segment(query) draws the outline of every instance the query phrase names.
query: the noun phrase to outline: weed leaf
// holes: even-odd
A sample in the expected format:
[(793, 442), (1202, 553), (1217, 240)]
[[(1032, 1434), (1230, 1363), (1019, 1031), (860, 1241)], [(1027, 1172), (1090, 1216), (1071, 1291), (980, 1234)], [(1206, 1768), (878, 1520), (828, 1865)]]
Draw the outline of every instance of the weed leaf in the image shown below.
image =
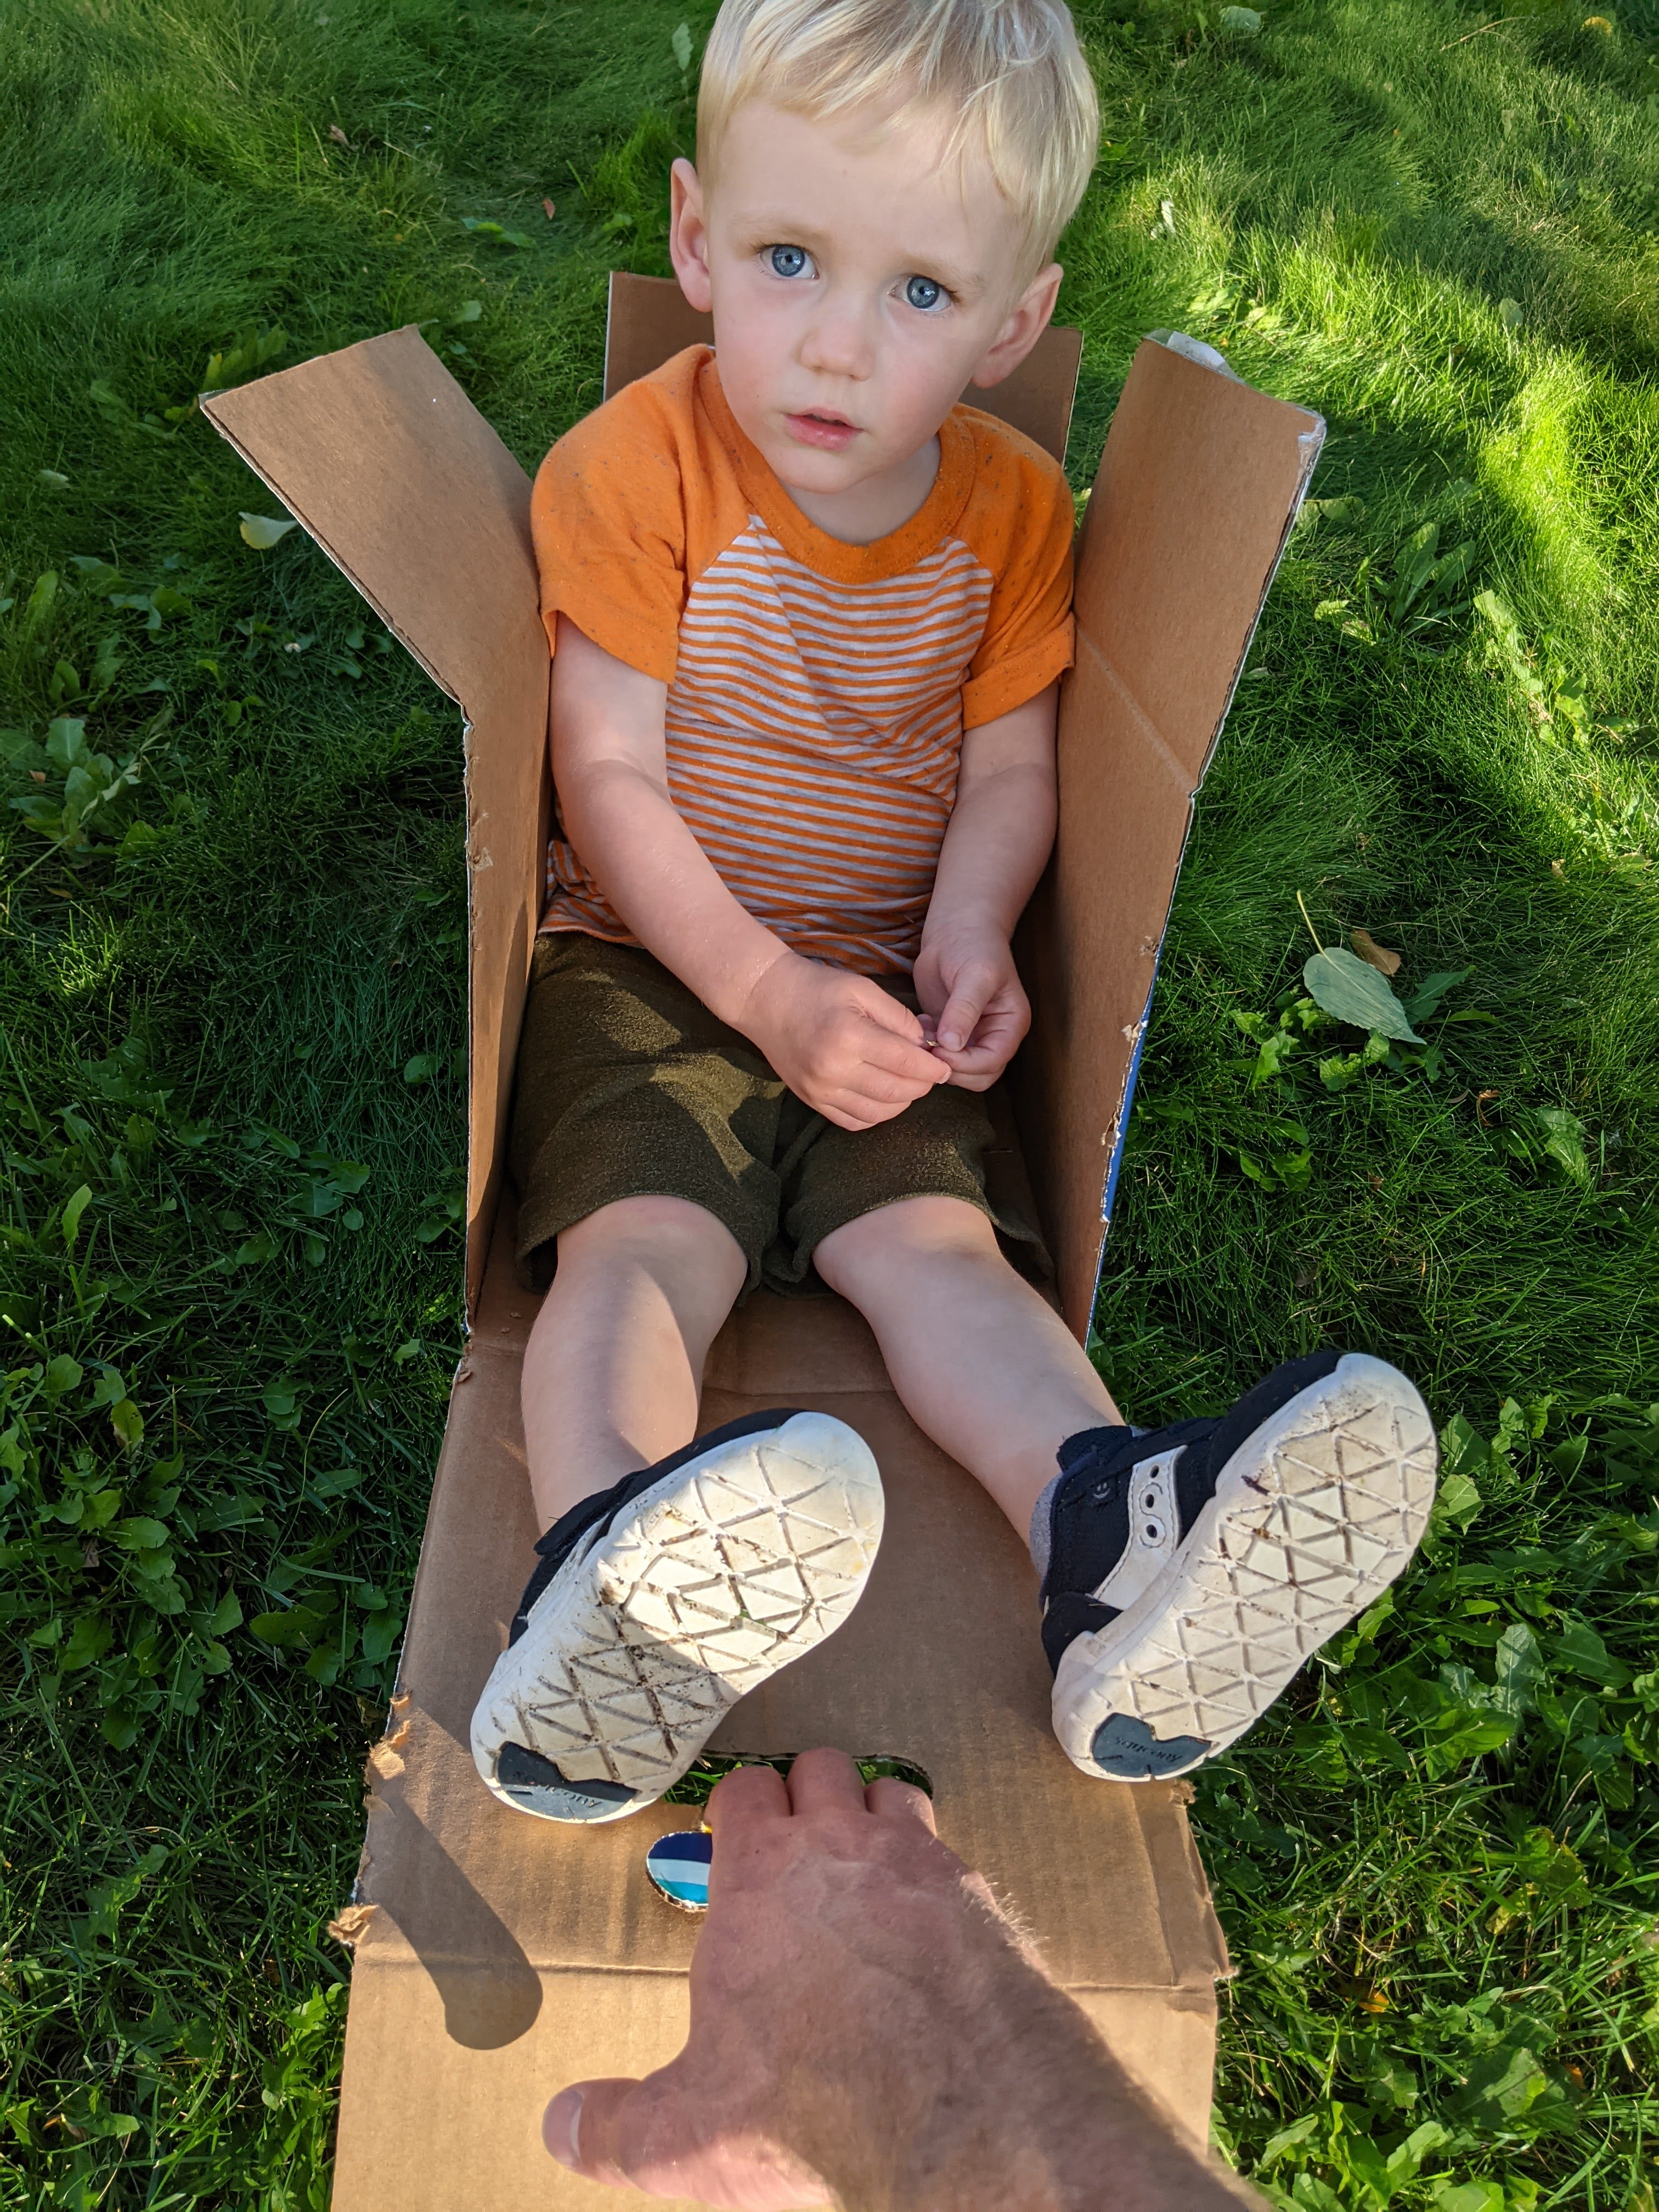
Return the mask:
[(73, 1194), (64, 1208), (61, 1223), (64, 1245), (72, 1251), (76, 1243), (81, 1221), (93, 1194), (89, 1186), (82, 1184)]
[(1368, 1031), (1376, 1030), (1399, 1042), (1420, 1044), (1423, 1041), (1412, 1028), (1403, 1006), (1376, 969), (1342, 947), (1332, 947), (1313, 955), (1304, 965), (1302, 980), (1318, 1007), (1339, 1020)]

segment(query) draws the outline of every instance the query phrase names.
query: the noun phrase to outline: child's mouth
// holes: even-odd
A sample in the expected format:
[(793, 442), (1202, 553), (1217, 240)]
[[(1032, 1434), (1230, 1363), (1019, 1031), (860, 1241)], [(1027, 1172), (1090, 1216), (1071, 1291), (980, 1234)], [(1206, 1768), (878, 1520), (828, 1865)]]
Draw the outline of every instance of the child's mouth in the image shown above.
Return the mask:
[(793, 437), (799, 442), (827, 450), (842, 450), (860, 434), (857, 426), (827, 410), (789, 415), (785, 421)]

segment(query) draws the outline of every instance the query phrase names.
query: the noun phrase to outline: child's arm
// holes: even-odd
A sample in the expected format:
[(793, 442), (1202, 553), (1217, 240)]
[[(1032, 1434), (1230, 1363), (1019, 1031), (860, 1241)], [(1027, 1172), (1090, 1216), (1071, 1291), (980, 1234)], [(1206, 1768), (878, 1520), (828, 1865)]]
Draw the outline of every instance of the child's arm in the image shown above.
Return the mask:
[(665, 782), (665, 685), (604, 651), (561, 614), (554, 662), (550, 726), (554, 777), (564, 831), (633, 933), (722, 1020), (750, 1038), (791, 1089), (840, 1127), (861, 1129), (892, 1117), (949, 1074), (942, 1059), (927, 1048), (917, 1018), (871, 980), (796, 955), (733, 898), (673, 805)]
[(963, 734), (956, 801), (943, 845), (914, 979), (927, 1028), (961, 1087), (984, 1091), (1000, 1076), (1030, 1025), (1030, 1006), (1016, 972), (1011, 946), (1012, 931), (1048, 856), (1057, 821), (1054, 738), (1058, 686), (1053, 685), (1024, 705)]

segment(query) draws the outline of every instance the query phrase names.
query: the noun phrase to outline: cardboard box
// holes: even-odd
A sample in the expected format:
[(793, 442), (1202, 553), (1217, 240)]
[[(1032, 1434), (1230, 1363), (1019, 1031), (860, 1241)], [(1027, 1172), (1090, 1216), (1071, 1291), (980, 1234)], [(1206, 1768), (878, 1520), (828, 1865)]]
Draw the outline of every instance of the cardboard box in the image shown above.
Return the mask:
[[(356, 1899), (341, 1923), (356, 1947), (334, 2197), (340, 2212), (453, 2212), (486, 2203), (554, 2208), (635, 2203), (562, 2173), (539, 2147), (540, 2109), (568, 2079), (650, 2071), (681, 2045), (695, 1923), (657, 1898), (644, 1873), (648, 1843), (695, 1816), (664, 1807), (599, 1829), (556, 1827), (507, 1811), (477, 1781), (467, 1746), (470, 1714), (527, 1575), (535, 1536), (519, 1408), (519, 1370), (536, 1302), (517, 1288), (501, 1157), (550, 814), (545, 737), (549, 668), (528, 527), (529, 478), (412, 328), (204, 399), (204, 410), (465, 713), (471, 931), (471, 1109), (466, 1271), (471, 1339), (457, 1376), (416, 1580), (392, 1730), (370, 1756), (368, 1829)], [(1090, 2010), (1125, 2062), (1195, 2138), (1207, 2133), (1218, 1978), (1229, 1967), (1176, 1784), (1117, 1785), (1082, 1777), (1053, 1741), (1033, 1571), (1021, 1543), (976, 1485), (908, 1422), (863, 1321), (834, 1297), (787, 1300), (760, 1292), (734, 1315), (710, 1357), (703, 1425), (775, 1403), (821, 1407), (849, 1420), (875, 1449), (889, 1497), (885, 1539), (867, 1591), (843, 1631), (732, 1710), (711, 1748), (773, 1754), (824, 1743), (916, 1761), (932, 1778), (940, 1833), (1023, 1914), (1058, 1979)], [(1032, 1175), (1071, 1326), (1086, 1331), (1151, 988), (1191, 810), (1323, 429), (1318, 420), (1151, 341), (1138, 351), (1108, 439), (1079, 548), (1078, 663), (1061, 698), (1060, 842), (1023, 931), (1023, 968), (1037, 1012), (1012, 1085), (1017, 1114), (999, 1168)], [(703, 333), (674, 286), (613, 278), (606, 379), (612, 389)], [(1017, 380), (975, 398), (1061, 451), (1081, 341), (1050, 331)]]

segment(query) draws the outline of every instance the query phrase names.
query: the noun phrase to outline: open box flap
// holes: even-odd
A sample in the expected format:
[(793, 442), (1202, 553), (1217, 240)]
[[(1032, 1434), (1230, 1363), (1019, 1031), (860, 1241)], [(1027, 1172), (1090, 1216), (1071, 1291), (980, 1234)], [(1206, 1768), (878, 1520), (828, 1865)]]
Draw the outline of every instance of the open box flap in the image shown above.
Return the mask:
[(470, 928), (470, 1126), (466, 1207), (466, 1288), (469, 1315), (477, 1304), (495, 1207), (513, 1067), (538, 911), (547, 824), (544, 763), (550, 657), (540, 617), (526, 472), (412, 325), (224, 392), (203, 396), (202, 410), (464, 713)]
[(1034, 1026), (1012, 1073), (1023, 1144), (1056, 1263), (1063, 1312), (1080, 1339), (1090, 1326), (1109, 1206), (1158, 958), (1196, 793), (1212, 754), (1269, 587), (1323, 441), (1323, 421), (1148, 339), (1139, 347), (1113, 418), (1077, 550), (1077, 662), (1063, 685), (1059, 736), (1060, 823), (1054, 858), (1022, 926), (1018, 958), (1033, 1000)]

